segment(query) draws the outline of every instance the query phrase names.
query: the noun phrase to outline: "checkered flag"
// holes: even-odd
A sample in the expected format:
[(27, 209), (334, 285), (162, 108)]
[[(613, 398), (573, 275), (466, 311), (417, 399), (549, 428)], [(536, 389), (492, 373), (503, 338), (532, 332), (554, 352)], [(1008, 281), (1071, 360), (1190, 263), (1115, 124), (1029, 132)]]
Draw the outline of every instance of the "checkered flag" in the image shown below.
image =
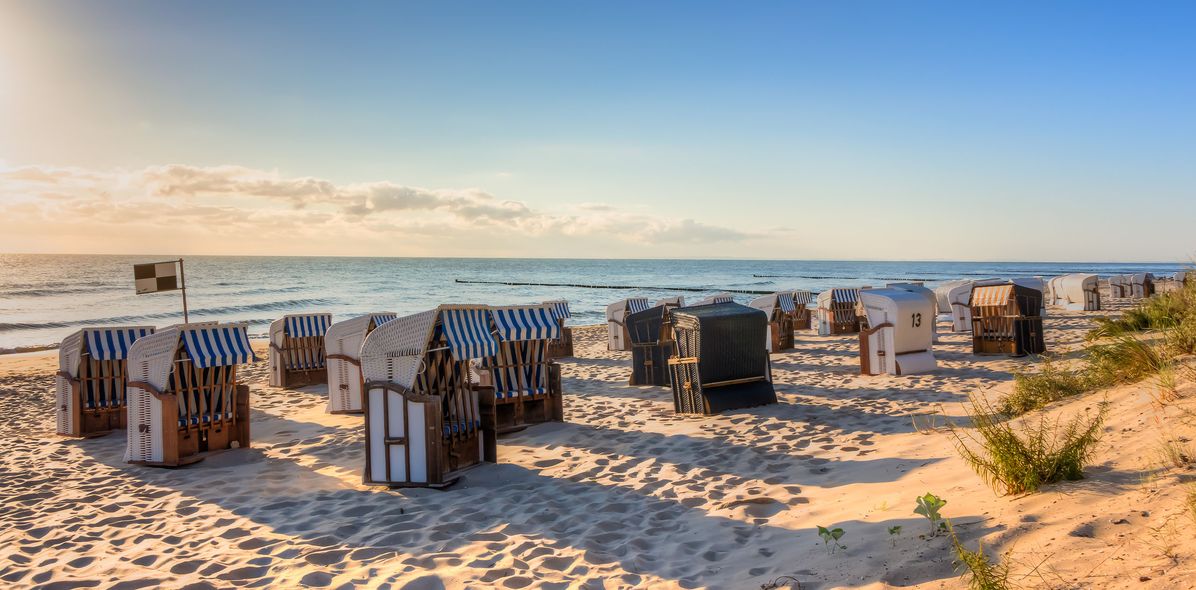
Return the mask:
[(134, 265), (135, 284), (136, 294), (146, 294), (180, 289), (178, 274), (177, 261), (140, 264)]

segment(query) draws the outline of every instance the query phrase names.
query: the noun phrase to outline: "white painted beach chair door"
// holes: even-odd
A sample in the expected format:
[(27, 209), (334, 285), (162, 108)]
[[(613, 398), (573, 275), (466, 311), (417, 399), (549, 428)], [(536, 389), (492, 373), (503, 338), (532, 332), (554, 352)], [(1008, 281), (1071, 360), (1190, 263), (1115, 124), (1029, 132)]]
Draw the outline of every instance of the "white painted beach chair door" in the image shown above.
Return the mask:
[(370, 461), (370, 481), (377, 483), (428, 483), (428, 443), (426, 430), (425, 404), (407, 401), (399, 392), (375, 386), (368, 391), (368, 405)]

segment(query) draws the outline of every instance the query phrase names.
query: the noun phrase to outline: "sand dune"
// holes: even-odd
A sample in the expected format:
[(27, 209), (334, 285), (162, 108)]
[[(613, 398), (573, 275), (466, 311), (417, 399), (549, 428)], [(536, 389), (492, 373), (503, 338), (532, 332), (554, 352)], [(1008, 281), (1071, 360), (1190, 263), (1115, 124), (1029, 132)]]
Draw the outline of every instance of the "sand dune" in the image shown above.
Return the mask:
[[(184, 469), (155, 469), (122, 463), (124, 439), (119, 433), (92, 440), (60, 439), (53, 434), (51, 352), (0, 357), (0, 578), (7, 587), (208, 587), (525, 588), (756, 588), (780, 576), (794, 576), (806, 588), (963, 587), (944, 536), (926, 537), (927, 523), (912, 512), (915, 496), (931, 491), (949, 500), (944, 512), (970, 544), (981, 538), (996, 554), (1009, 550), (1021, 584), (1034, 587), (1193, 587), (1191, 521), (1184, 515), (1178, 474), (1152, 472), (1161, 427), (1184, 403), (1163, 411), (1150, 404), (1150, 383), (1107, 392), (1114, 405), (1101, 454), (1090, 478), (1022, 498), (998, 498), (962, 463), (940, 425), (963, 414), (959, 403), (971, 392), (1000, 393), (1028, 360), (972, 356), (967, 335), (949, 334), (938, 348), (939, 371), (912, 377), (860, 377), (855, 337), (821, 337), (800, 331), (797, 350), (771, 357), (781, 404), (705, 418), (676, 416), (667, 388), (626, 386), (629, 354), (606, 352), (601, 327), (575, 330), (578, 358), (563, 361), (566, 423), (533, 427), (500, 440), (500, 463), (475, 469), (450, 491), (390, 490), (360, 485), (363, 450), (360, 417), (325, 414), (323, 386), (291, 392), (267, 387), (264, 361), (244, 373), (254, 390), (253, 448), (225, 453)], [(1079, 344), (1093, 313), (1053, 311), (1047, 322), (1049, 345), (1057, 352)], [(843, 527), (846, 549), (829, 555), (813, 528), (818, 525)], [(1065, 403), (1052, 411), (1073, 412), (1096, 405), (1100, 394)]]

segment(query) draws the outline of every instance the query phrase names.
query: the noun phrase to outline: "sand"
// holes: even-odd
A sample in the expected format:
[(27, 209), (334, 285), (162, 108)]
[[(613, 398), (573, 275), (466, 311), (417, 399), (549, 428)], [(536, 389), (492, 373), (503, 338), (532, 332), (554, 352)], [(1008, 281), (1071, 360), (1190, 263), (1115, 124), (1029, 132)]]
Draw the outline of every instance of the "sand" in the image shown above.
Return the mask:
[[(360, 485), (364, 443), (360, 417), (324, 414), (324, 386), (287, 391), (267, 387), (264, 361), (244, 373), (253, 390), (253, 448), (231, 451), (179, 470), (123, 464), (124, 433), (88, 440), (63, 439), (53, 433), (52, 391), (56, 352), (0, 356), (0, 584), (13, 588), (264, 587), (479, 588), (758, 588), (784, 575), (798, 579), (802, 588), (963, 588), (947, 540), (913, 512), (915, 497), (929, 491), (949, 500), (944, 510), (963, 540), (1009, 560), (1021, 588), (1195, 588), (1193, 522), (1184, 508), (1186, 470), (1158, 470), (1158, 442), (1165, 436), (1194, 436), (1186, 424), (1187, 398), (1165, 409), (1152, 404), (1153, 383), (1115, 389), (1058, 404), (1047, 413), (1071, 415), (1108, 398), (1113, 407), (1095, 466), (1083, 481), (1054, 485), (1037, 494), (1015, 498), (997, 496), (959, 458), (942, 424), (960, 418), (967, 393), (1001, 394), (1028, 360), (973, 356), (968, 335), (947, 334), (936, 350), (941, 365), (936, 373), (906, 377), (860, 377), (854, 336), (822, 337), (799, 331), (797, 350), (771, 357), (780, 404), (710, 417), (676, 416), (667, 388), (627, 386), (629, 354), (606, 352), (601, 327), (575, 330), (578, 358), (563, 360), (566, 423), (539, 425), (500, 440), (500, 463), (476, 468), (450, 491), (391, 490)], [(1053, 311), (1047, 322), (1049, 344), (1056, 352), (1076, 347), (1095, 313)], [(817, 525), (844, 528), (847, 549), (829, 553), (815, 531)], [(1196, 398), (1196, 388), (1186, 383), (1180, 393)]]

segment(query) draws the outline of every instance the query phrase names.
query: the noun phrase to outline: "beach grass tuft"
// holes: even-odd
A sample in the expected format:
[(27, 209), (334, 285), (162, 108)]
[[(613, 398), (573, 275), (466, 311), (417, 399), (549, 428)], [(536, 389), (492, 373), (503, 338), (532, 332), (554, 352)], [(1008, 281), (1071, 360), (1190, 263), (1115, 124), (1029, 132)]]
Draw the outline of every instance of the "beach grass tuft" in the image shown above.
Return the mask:
[(972, 590), (1009, 590), (1010, 566), (1005, 562), (991, 560), (983, 550), (983, 544), (979, 543), (976, 550), (971, 550), (966, 547), (951, 528), (950, 534), (956, 557), (957, 570), (962, 570), (968, 581), (968, 587)]
[(970, 431), (957, 427), (951, 429), (956, 448), (962, 457), (994, 490), (1007, 494), (1035, 493), (1041, 486), (1059, 481), (1083, 479), (1083, 468), (1093, 459), (1108, 409), (1107, 402), (1102, 402), (1095, 413), (1086, 412), (1065, 422), (1043, 416), (1036, 421), (1018, 425), (994, 410), (987, 402), (973, 395), (967, 412), (973, 427)]

